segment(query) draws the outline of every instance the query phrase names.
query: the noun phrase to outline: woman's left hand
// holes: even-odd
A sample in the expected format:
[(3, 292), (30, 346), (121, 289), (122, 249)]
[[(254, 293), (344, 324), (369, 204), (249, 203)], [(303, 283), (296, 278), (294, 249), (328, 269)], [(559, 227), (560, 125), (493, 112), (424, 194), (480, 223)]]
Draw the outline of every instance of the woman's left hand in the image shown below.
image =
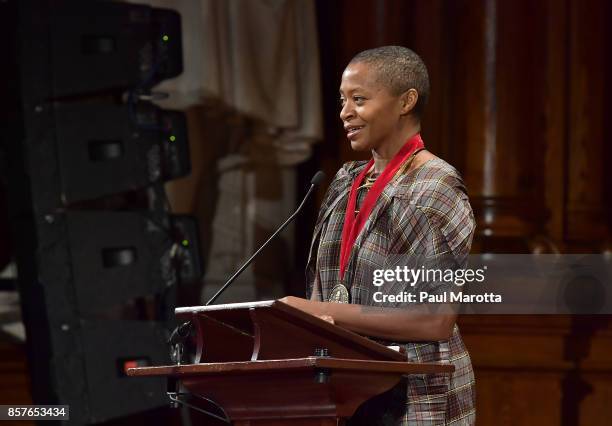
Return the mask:
[(315, 315), (319, 314), (311, 301), (301, 298), (293, 296), (287, 296), (278, 300), (284, 303), (297, 309), (301, 310), (310, 314)]

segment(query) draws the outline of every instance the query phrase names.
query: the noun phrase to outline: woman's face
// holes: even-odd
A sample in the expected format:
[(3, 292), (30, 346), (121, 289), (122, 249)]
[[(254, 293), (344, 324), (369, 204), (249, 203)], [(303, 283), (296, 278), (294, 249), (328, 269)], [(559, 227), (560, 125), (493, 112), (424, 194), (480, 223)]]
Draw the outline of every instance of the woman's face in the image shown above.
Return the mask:
[(402, 115), (402, 102), (400, 97), (392, 94), (387, 87), (376, 81), (376, 71), (366, 63), (357, 62), (349, 65), (343, 73), (340, 88), (341, 109), (340, 114), (347, 136), (351, 143), (352, 149), (357, 151), (378, 150), (391, 140), (394, 133), (398, 129), (400, 116)]

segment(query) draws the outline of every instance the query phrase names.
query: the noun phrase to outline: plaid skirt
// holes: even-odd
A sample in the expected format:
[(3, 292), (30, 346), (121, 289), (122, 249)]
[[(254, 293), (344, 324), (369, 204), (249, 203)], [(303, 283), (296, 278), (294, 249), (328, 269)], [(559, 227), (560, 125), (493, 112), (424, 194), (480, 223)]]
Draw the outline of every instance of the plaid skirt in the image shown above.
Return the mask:
[(443, 352), (446, 346), (454, 355), (449, 361), (456, 367), (453, 374), (406, 375), (397, 385), (388, 391), (372, 398), (360, 406), (348, 422), (346, 426), (432, 426), (437, 425), (470, 426), (475, 424), (475, 379), (469, 355), (463, 344), (458, 328), (456, 326), (452, 337), (448, 342), (426, 343), (421, 344), (411, 343), (404, 345), (409, 360), (415, 362), (439, 362), (440, 348)]

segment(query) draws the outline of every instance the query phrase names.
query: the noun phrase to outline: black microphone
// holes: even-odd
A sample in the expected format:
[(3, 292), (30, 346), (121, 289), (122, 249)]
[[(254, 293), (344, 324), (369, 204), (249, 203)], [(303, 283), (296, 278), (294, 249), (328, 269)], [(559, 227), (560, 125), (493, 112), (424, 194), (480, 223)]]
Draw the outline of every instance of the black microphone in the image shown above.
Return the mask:
[[(311, 186), (300, 204), (295, 211), (267, 240), (228, 280), (217, 292), (211, 299), (206, 302), (205, 306), (212, 304), (231, 284), (250, 264), (261, 251), (298, 215), (313, 191), (315, 187), (322, 183), (325, 178), (325, 173), (321, 171), (317, 171), (311, 180)], [(192, 321), (187, 321), (175, 328), (167, 342), (173, 345), (186, 339), (192, 330)]]
[[(325, 177), (325, 173), (322, 171), (318, 171), (313, 177), (311, 180), (311, 185), (316, 186), (317, 186), (320, 184), (321, 184)], [(308, 195), (310, 192), (306, 195), (308, 196)]]

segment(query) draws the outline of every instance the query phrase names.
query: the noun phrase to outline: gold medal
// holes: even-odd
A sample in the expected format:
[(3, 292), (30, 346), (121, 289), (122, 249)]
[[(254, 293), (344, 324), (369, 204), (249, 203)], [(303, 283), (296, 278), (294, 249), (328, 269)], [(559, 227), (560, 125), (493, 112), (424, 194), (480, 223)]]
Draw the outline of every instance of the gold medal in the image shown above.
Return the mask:
[(328, 299), (329, 302), (342, 303), (349, 303), (349, 293), (347, 287), (341, 284), (336, 284), (333, 288), (330, 293)]

